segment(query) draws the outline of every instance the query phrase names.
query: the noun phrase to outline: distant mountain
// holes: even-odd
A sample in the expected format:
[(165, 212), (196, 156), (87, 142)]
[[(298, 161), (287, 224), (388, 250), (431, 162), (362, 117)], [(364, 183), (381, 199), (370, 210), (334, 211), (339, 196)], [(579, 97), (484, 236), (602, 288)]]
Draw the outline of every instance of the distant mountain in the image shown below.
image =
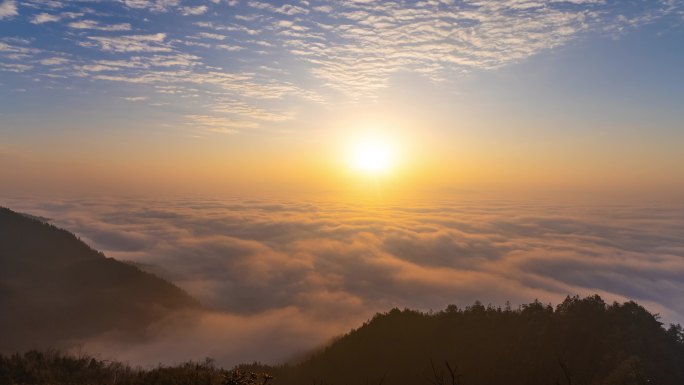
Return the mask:
[(166, 281), (129, 264), (105, 257), (101, 252), (95, 251), (72, 234), (47, 223), (45, 219), (17, 213), (5, 208), (0, 208), (0, 352), (9, 352), (37, 347), (64, 347), (66, 342), (89, 337), (108, 331), (118, 331), (126, 335), (141, 335), (147, 326), (179, 310), (199, 308), (199, 304), (181, 289)]
[(384, 314), (379, 314), (361, 327), (343, 336), (327, 347), (299, 363), (275, 367), (255, 365), (243, 366), (245, 370), (265, 371), (275, 375), (277, 385), (315, 384), (337, 385), (357, 384), (414, 385), (418, 384), (507, 385), (593, 384), (612, 385), (649, 384), (684, 385), (684, 335), (680, 326), (663, 327), (658, 318), (634, 302), (606, 305), (598, 295), (586, 298), (570, 297), (555, 308), (535, 301), (516, 310), (486, 307), (478, 302), (464, 310), (450, 305), (446, 310), (432, 314), (396, 309)]

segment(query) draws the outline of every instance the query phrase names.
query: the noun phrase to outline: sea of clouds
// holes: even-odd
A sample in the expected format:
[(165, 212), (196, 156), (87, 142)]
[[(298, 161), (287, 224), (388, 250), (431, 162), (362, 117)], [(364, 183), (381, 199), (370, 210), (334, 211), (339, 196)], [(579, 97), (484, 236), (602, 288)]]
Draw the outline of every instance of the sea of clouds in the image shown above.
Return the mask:
[(391, 307), (441, 310), (450, 303), (465, 306), (476, 300), (500, 306), (509, 300), (514, 306), (537, 299), (555, 304), (569, 294), (600, 294), (608, 301), (634, 299), (653, 312), (660, 313), (664, 322), (684, 322), (684, 207), (668, 205), (618, 205), (556, 204), (547, 202), (483, 201), (408, 201), (365, 204), (324, 201), (292, 201), (235, 198), (225, 199), (191, 198), (164, 200), (108, 198), (47, 201), (5, 197), (0, 204), (16, 210), (50, 218), (51, 223), (71, 231), (109, 257), (130, 261), (181, 286), (210, 310), (198, 318), (174, 320), (157, 326), (153, 337), (140, 343), (123, 342), (114, 335), (83, 342), (82, 349), (137, 363), (154, 364), (212, 357), (224, 365), (255, 361), (280, 362), (317, 347)]

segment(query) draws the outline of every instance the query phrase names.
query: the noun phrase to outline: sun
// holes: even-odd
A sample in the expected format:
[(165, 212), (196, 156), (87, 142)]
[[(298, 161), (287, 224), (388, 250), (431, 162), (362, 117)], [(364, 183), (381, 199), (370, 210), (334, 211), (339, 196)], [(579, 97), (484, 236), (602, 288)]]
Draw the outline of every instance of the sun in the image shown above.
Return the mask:
[(368, 136), (359, 139), (354, 145), (352, 149), (351, 158), (352, 165), (355, 169), (370, 174), (377, 175), (390, 171), (394, 165), (395, 161), (395, 149), (391, 142), (385, 138), (378, 136)]

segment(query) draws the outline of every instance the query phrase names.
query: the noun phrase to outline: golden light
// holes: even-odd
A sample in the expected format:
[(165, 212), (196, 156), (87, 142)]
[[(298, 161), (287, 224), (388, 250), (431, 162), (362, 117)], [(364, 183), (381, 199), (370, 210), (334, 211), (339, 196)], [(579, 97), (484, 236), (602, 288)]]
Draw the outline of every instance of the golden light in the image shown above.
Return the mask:
[(354, 145), (351, 156), (352, 165), (356, 169), (363, 172), (371, 174), (379, 174), (387, 172), (394, 166), (395, 160), (395, 150), (393, 145), (388, 139), (378, 136), (368, 136), (361, 139)]

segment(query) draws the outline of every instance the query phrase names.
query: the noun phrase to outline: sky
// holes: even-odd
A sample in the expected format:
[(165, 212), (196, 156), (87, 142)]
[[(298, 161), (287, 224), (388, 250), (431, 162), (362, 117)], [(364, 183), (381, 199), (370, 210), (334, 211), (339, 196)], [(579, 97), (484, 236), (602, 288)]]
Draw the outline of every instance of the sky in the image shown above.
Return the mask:
[[(380, 184), (385, 195), (464, 191), (524, 196), (534, 193), (599, 196), (633, 195), (649, 199), (680, 196), (684, 189), (682, 131), (684, 7), (682, 0), (574, 0), (372, 1), (366, 0), (277, 2), (212, 0), (206, 2), (183, 0), (62, 1), (0, 0), (0, 184), (15, 194), (62, 193), (187, 193), (376, 195)], [(348, 165), (351, 149), (369, 135), (377, 136), (395, 152), (392, 169), (382, 175), (364, 175)]]

